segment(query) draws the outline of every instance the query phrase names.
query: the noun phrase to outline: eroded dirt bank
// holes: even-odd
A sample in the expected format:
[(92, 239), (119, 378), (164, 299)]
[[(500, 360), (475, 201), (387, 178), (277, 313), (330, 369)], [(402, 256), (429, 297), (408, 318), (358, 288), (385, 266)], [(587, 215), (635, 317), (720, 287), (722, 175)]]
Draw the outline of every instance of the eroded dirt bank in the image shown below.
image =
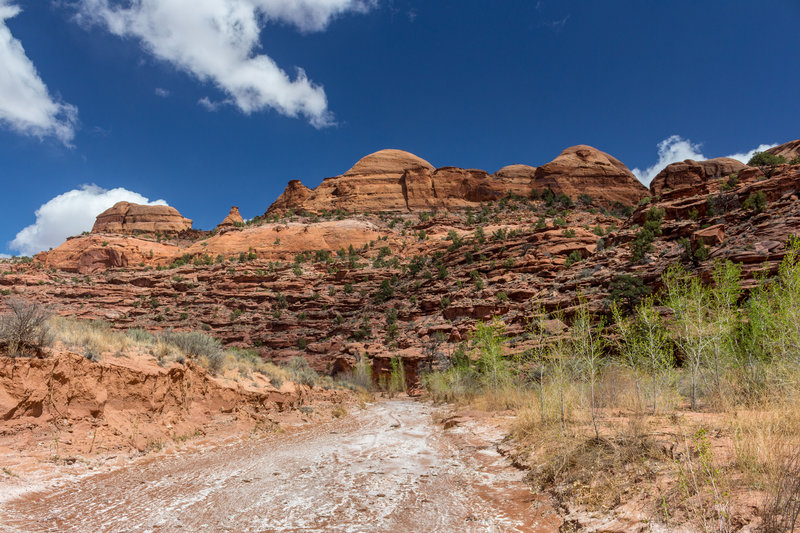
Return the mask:
[(376, 403), (347, 417), (291, 434), (275, 435), (178, 455), (146, 459), (122, 469), (77, 480), (65, 479), (42, 491), (0, 502), (0, 526), (15, 531), (367, 531), (556, 531), (560, 521), (547, 500), (533, 495), (522, 480), (524, 474), (514, 468), (495, 450), (503, 431), (486, 423), (468, 421), (446, 430), (434, 421), (435, 407), (406, 399)]

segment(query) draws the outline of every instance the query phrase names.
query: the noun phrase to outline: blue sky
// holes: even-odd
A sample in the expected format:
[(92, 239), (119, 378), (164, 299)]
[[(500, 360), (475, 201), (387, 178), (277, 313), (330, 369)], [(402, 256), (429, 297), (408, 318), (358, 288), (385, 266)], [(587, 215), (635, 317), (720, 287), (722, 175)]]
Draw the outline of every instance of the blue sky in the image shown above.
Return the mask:
[(394, 0), (206, 0), (201, 8), (192, 0), (46, 0), (0, 0), (0, 254), (28, 253), (59, 244), (65, 234), (90, 225), (97, 210), (120, 198), (168, 202), (194, 221), (197, 228), (212, 229), (237, 204), (246, 218), (263, 213), (291, 178), (312, 186), (344, 171), (364, 155), (382, 148), (405, 148), (438, 166), (450, 165), (495, 170), (509, 163), (543, 164), (574, 144), (589, 144), (614, 155), (645, 178), (669, 161), (740, 154), (800, 137), (800, 71), (795, 65), (800, 7), (798, 0), (714, 1)]

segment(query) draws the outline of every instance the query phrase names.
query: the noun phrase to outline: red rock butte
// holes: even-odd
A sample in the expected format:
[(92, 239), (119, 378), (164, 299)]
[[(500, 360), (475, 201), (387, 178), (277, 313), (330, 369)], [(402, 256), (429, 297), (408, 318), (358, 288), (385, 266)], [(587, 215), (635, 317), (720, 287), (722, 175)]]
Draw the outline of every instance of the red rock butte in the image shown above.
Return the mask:
[(142, 205), (126, 202), (119, 202), (98, 216), (92, 229), (92, 233), (103, 233), (122, 234), (139, 232), (146, 233), (176, 233), (191, 229), (193, 220), (183, 217), (175, 208), (164, 205)]
[(364, 157), (342, 175), (326, 179), (315, 189), (310, 189), (297, 180), (290, 181), (284, 192), (267, 210), (267, 214), (281, 213), (291, 209), (318, 212), (340, 209), (359, 212), (376, 211), (412, 211), (436, 208), (459, 209), (498, 199), (510, 194), (526, 197), (535, 189), (549, 189), (575, 197), (584, 194), (603, 205), (623, 204), (635, 205), (648, 191), (621, 162), (609, 155), (589, 146), (576, 146), (566, 150), (552, 162), (538, 168), (519, 164), (504, 167), (492, 175), (483, 170), (448, 167), (435, 168), (427, 161), (411, 153), (392, 149), (382, 150)]

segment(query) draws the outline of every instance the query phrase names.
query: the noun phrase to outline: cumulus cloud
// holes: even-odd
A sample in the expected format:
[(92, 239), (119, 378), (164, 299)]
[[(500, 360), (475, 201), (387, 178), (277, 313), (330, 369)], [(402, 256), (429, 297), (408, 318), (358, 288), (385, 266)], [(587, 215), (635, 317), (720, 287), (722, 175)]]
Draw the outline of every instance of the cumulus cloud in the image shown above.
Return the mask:
[(776, 142), (771, 144), (761, 144), (756, 148), (744, 153), (738, 153), (726, 156), (730, 158), (736, 159), (746, 164), (753, 156), (757, 152), (762, 152), (774, 147), (778, 145)]
[(165, 98), (169, 96), (170, 95), (170, 91), (169, 90), (158, 87), (159, 88), (155, 88), (155, 94), (160, 97)]
[(333, 122), (323, 87), (309, 80), (303, 69), (297, 68), (292, 78), (267, 55), (259, 53), (261, 29), (269, 23), (287, 24), (304, 33), (324, 30), (334, 18), (348, 12), (365, 12), (373, 6), (377, 0), (140, 0), (121, 3), (111, 0), (80, 0), (79, 21), (102, 25), (115, 35), (137, 39), (148, 52), (203, 81), (210, 81), (227, 94), (239, 109), (247, 114), (269, 108), (291, 117), (304, 116), (314, 127), (325, 127)]
[(58, 102), (50, 94), (32, 62), (27, 56), (21, 42), (13, 36), (5, 21), (20, 14), (21, 9), (9, 0), (0, 0), (0, 78), (0, 122), (19, 134), (41, 138), (54, 137), (69, 146), (74, 136), (78, 108), (69, 104)]
[(41, 251), (60, 245), (67, 237), (91, 230), (96, 216), (116, 203), (122, 201), (148, 205), (168, 205), (164, 200), (151, 201), (140, 194), (121, 188), (107, 190), (91, 183), (52, 198), (35, 211), (36, 219), (35, 223), (22, 229), (9, 244), (9, 249), (16, 251), (23, 255), (32, 255)]
[[(710, 159), (701, 152), (702, 144), (693, 142), (678, 135), (673, 135), (658, 143), (658, 159), (656, 163), (644, 170), (637, 168), (632, 169), (633, 174), (645, 185), (649, 185), (653, 178), (665, 167), (670, 164), (688, 159), (699, 161)], [(762, 144), (755, 148), (746, 152), (714, 157), (726, 157), (736, 159), (744, 163), (748, 162), (755, 152), (766, 150), (777, 145), (778, 144)]]

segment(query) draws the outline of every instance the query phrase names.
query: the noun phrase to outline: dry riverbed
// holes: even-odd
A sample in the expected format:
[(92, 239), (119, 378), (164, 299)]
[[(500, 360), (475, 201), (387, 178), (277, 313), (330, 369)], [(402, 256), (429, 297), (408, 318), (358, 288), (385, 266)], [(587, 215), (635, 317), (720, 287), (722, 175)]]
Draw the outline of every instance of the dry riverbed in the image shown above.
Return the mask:
[(532, 494), (523, 480), (524, 473), (514, 468), (496, 451), (504, 430), (490, 420), (465, 418), (455, 425), (435, 423), (445, 414), (427, 403), (408, 400), (390, 400), (372, 404), (345, 417), (288, 434), (277, 434), (174, 454), (146, 457), (124, 467), (102, 473), (63, 477), (25, 491), (0, 486), (0, 528), (12, 531), (224, 531), (247, 532), (288, 531), (409, 531), (470, 532), (497, 531), (542, 532), (556, 530), (561, 522), (547, 498)]

